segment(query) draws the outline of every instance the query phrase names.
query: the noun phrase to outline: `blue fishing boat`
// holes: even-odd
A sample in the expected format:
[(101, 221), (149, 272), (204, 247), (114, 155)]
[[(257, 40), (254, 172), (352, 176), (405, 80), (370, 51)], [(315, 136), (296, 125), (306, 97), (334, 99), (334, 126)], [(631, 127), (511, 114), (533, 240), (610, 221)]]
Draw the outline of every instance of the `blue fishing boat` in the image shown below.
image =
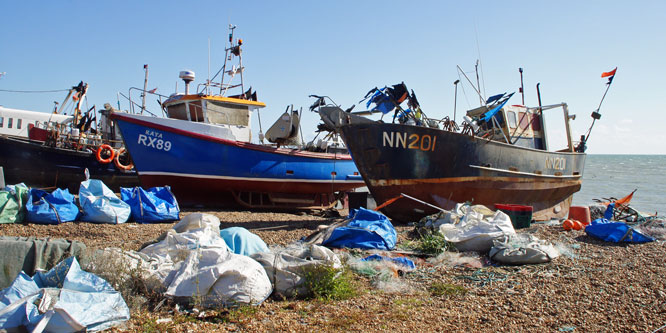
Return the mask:
[[(365, 185), (351, 157), (346, 150), (329, 150), (326, 145), (302, 145), (299, 133), (300, 113), (292, 108), (284, 112), (273, 126), (264, 134), (259, 132), (260, 143), (251, 143), (251, 114), (264, 106), (250, 89), (245, 91), (242, 79), (243, 66), (229, 66), (226, 61), (237, 58), (240, 65), (242, 40), (234, 40), (232, 27), (220, 82), (214, 82), (214, 77), (201, 86), (200, 93), (189, 94), (189, 85), (195, 77), (192, 71), (181, 71), (180, 76), (185, 82), (185, 94), (173, 94), (161, 104), (167, 117), (161, 118), (138, 114), (114, 113), (112, 118), (119, 128), (143, 186), (147, 187), (169, 185), (182, 205), (207, 206), (241, 206), (253, 208), (322, 208), (332, 206), (343, 193)], [(226, 96), (232, 88), (240, 88), (241, 95)], [(240, 84), (230, 83), (235, 76), (240, 76)], [(219, 94), (210, 93), (219, 88)], [(270, 142), (263, 144), (264, 138)]]

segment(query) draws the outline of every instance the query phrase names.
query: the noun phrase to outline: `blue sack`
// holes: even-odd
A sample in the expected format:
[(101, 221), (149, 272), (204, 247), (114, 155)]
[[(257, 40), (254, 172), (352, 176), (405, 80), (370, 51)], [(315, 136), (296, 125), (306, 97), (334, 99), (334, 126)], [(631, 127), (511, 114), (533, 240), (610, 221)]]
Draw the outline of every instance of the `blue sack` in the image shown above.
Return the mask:
[(585, 229), (585, 231), (589, 236), (609, 242), (613, 242), (618, 243), (622, 242), (633, 243), (645, 243), (654, 241), (654, 239), (648, 236), (646, 236), (635, 230), (623, 222), (608, 221), (607, 219), (596, 219), (589, 224)]
[(396, 231), (387, 217), (381, 213), (363, 208), (353, 210), (350, 214), (351, 221), (344, 226), (339, 227), (332, 231), (329, 237), (321, 244), (328, 247), (341, 248), (349, 248), (372, 249), (391, 250), (395, 247), (397, 240), (397, 235)]
[(140, 187), (128, 188), (121, 188), (121, 199), (131, 207), (131, 216), (134, 221), (141, 223), (146, 223), (165, 222), (179, 220), (179, 207), (176, 199), (170, 190), (168, 185), (163, 187), (155, 187), (145, 190)]
[(220, 235), (233, 253), (248, 256), (260, 252), (270, 252), (266, 244), (258, 235), (254, 234), (242, 227), (229, 227), (231, 228), (226, 228), (220, 231)]
[(58, 224), (77, 220), (80, 213), (78, 206), (76, 205), (74, 195), (70, 194), (69, 189), (57, 189), (51, 193), (38, 189), (31, 189), (26, 204), (27, 215), (26, 217), (29, 222), (44, 224)]
[(127, 222), (131, 213), (130, 206), (118, 198), (114, 192), (110, 189), (99, 179), (89, 179), (81, 183), (79, 191), (79, 203), (83, 213), (81, 217), (82, 221), (98, 223), (108, 223), (115, 224)]

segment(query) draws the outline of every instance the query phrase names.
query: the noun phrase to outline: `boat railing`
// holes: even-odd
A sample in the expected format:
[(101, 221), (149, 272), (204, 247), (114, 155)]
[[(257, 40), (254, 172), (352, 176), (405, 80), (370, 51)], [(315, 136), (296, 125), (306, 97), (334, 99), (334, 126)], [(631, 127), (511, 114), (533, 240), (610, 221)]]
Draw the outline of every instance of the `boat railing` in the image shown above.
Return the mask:
[[(153, 95), (158, 96), (158, 103), (162, 106), (162, 98), (166, 99), (169, 97), (158, 93), (147, 91), (141, 88), (133, 87), (128, 88), (128, 95), (126, 96), (120, 92), (119, 94), (128, 100), (130, 113), (135, 114), (141, 114), (145, 112), (153, 116), (157, 117), (157, 115), (149, 111), (148, 109), (132, 100), (132, 91), (139, 91), (142, 98), (145, 94), (149, 94)], [(139, 112), (134, 111), (136, 106), (139, 110)], [(162, 108), (162, 112), (164, 116), (164, 111)]]

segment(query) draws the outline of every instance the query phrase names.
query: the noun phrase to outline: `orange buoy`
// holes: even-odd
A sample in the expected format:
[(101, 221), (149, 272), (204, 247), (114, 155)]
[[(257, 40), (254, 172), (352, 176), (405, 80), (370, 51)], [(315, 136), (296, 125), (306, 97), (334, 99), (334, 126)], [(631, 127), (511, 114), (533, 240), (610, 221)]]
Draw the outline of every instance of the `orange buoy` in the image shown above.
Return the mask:
[(129, 171), (127, 170), (131, 170), (134, 166), (130, 159), (129, 163), (126, 165), (122, 164), (121, 160), (120, 162), (121, 155), (125, 153), (126, 152), (126, 148), (125, 147), (121, 147), (118, 151), (115, 157), (114, 162), (115, 166), (119, 169)]
[(583, 224), (579, 221), (575, 220), (572, 220), (573, 224), (572, 228), (575, 230), (582, 230), (584, 228)]
[[(115, 155), (115, 151), (110, 145), (106, 144), (102, 144), (97, 150), (96, 155), (97, 160), (101, 163), (105, 164), (109, 163), (113, 160)], [(103, 158), (102, 155), (104, 153), (110, 155), (106, 158)]]
[(563, 222), (562, 226), (564, 229), (565, 230), (572, 230), (573, 226), (573, 221), (568, 219)]

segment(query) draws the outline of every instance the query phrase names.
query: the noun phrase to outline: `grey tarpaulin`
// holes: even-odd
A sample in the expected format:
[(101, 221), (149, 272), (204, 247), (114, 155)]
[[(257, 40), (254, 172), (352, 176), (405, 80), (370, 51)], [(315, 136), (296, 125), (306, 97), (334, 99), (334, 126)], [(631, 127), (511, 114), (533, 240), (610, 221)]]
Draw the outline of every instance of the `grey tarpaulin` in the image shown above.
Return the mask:
[(21, 271), (23, 271), (30, 276), (38, 270), (48, 270), (64, 259), (71, 256), (76, 256), (80, 260), (86, 248), (84, 244), (78, 241), (69, 241), (62, 239), (38, 239), (34, 237), (26, 237), (0, 236), (0, 252), (2, 255), (0, 278), (0, 288), (5, 288), (11, 284)]

